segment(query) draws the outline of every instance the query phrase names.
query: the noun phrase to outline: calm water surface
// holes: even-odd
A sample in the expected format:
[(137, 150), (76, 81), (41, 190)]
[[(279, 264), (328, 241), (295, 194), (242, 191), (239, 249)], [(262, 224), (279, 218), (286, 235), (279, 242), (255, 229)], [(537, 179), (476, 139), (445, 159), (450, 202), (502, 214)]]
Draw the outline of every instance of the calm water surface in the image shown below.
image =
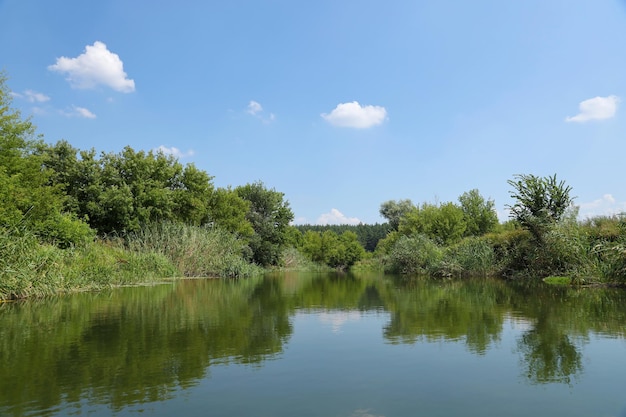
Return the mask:
[(95, 294), (81, 294), (45, 300), (0, 304), (0, 416), (294, 416), (357, 417), (430, 416), (569, 416), (626, 417), (626, 291), (610, 289), (579, 289), (513, 284), (495, 280), (441, 281), (392, 277), (286, 273), (239, 281), (191, 280), (149, 287), (127, 288)]

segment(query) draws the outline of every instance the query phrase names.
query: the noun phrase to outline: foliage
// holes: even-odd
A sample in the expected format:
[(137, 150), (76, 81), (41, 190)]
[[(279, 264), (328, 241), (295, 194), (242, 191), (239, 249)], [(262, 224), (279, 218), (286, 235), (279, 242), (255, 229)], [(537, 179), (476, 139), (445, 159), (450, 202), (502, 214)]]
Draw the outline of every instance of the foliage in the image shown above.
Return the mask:
[[(474, 237), (469, 237), (462, 240), (457, 244), (447, 247), (445, 253), (444, 261), (449, 269), (449, 275), (472, 276), (485, 276), (494, 273), (496, 269), (495, 264), (495, 256), (493, 248), (489, 245), (485, 239)], [(447, 271), (442, 270), (440, 275)]]
[(357, 225), (342, 224), (344, 225), (311, 225), (309, 224), (292, 226), (303, 233), (309, 230), (317, 232), (323, 232), (329, 230), (335, 232), (338, 236), (345, 232), (350, 231), (356, 234), (359, 241), (366, 251), (371, 252), (375, 250), (377, 245), (380, 240), (385, 238), (392, 229), (388, 223), (365, 224), (361, 223)]
[(208, 218), (208, 205), (212, 191), (211, 177), (191, 164), (184, 166), (178, 162), (175, 157), (158, 152), (135, 151), (127, 145), (121, 153), (106, 153), (97, 158), (94, 150), (80, 152), (80, 159), (76, 156), (78, 151), (70, 146), (67, 142), (61, 141), (45, 150), (45, 165), (52, 171), (51, 184), (60, 187), (68, 196), (67, 208), (73, 211), (78, 217), (88, 219), (90, 225), (102, 234), (113, 233), (122, 233), (138, 230), (142, 224), (157, 221), (180, 221), (188, 224), (199, 225), (206, 223)]
[(282, 270), (309, 271), (315, 271), (330, 270), (330, 268), (324, 265), (314, 262), (306, 255), (299, 250), (294, 246), (288, 246), (282, 251), (281, 260)]
[(333, 267), (342, 269), (349, 268), (363, 257), (366, 252), (359, 242), (357, 236), (354, 232), (347, 231), (338, 236), (333, 230), (327, 230), (323, 232), (316, 232), (309, 230), (304, 233), (302, 240), (301, 251), (313, 261)]
[(398, 231), (404, 235), (410, 235), (415, 233), (422, 234), (446, 244), (450, 244), (459, 241), (465, 232), (466, 226), (464, 219), (464, 214), (461, 208), (452, 202), (436, 205), (425, 203), (419, 208), (415, 208), (405, 214), (405, 216), (401, 219)]
[(259, 271), (243, 259), (242, 255), (244, 244), (233, 235), (219, 228), (197, 227), (171, 222), (161, 222), (147, 225), (127, 236), (126, 243), (130, 250), (138, 252), (153, 252), (164, 256), (174, 264), (179, 274), (188, 277), (243, 277), (252, 275)]
[(118, 245), (101, 242), (91, 242), (81, 247), (65, 249), (41, 242), (37, 236), (25, 229), (0, 229), (0, 299), (48, 296), (53, 294), (80, 290), (101, 289), (113, 286), (153, 281), (177, 275), (175, 268), (167, 259), (151, 252), (131, 252)]
[(515, 200), (515, 205), (509, 206), (511, 217), (518, 221), (522, 226), (530, 231), (537, 240), (541, 241), (546, 230), (553, 224), (560, 220), (567, 209), (571, 206), (573, 199), (570, 195), (571, 187), (566, 185), (564, 181), (558, 181), (556, 175), (545, 177), (539, 177), (531, 174), (527, 175), (515, 175), (514, 180), (509, 180), (508, 184), (514, 188), (510, 193)]
[(217, 188), (213, 193), (210, 200), (208, 209), (210, 221), (215, 225), (223, 229), (241, 236), (251, 236), (254, 232), (252, 225), (246, 217), (250, 208), (250, 202), (239, 196), (239, 194), (230, 188)]
[(393, 246), (386, 259), (385, 271), (394, 272), (404, 274), (429, 274), (434, 272), (438, 268), (440, 263), (443, 258), (443, 249), (426, 236), (421, 234), (414, 234), (409, 236), (401, 236)]
[(553, 285), (569, 285), (573, 282), (571, 277), (563, 276), (549, 276), (543, 279), (543, 280), (546, 284)]
[(409, 212), (415, 208), (415, 207), (410, 199), (405, 199), (403, 200), (390, 200), (385, 202), (381, 204), (379, 211), (380, 215), (384, 218), (388, 220), (390, 227), (394, 230), (398, 230), (399, 225), (402, 218)]
[(464, 236), (481, 236), (487, 233), (494, 231), (498, 224), (498, 219), (494, 201), (492, 200), (486, 200), (482, 197), (477, 189), (473, 189), (461, 195), (458, 199), (460, 203), (464, 221), (466, 225)]
[(256, 263), (263, 266), (275, 265), (279, 263), (281, 254), (285, 244), (286, 233), (289, 223), (294, 217), (289, 205), (288, 201), (284, 200), (284, 194), (273, 189), (267, 189), (261, 181), (236, 187), (235, 191), (241, 198), (249, 203), (249, 207), (246, 217), (254, 230), (254, 234), (247, 239), (252, 253), (252, 260)]
[(23, 120), (19, 111), (11, 109), (12, 100), (6, 84), (6, 76), (0, 72), (0, 227), (25, 227), (47, 242), (66, 247), (76, 244), (81, 244), (93, 238), (93, 233), (82, 221), (64, 210), (64, 197), (60, 189), (49, 184), (52, 172), (45, 167), (43, 152), (45, 146), (41, 140), (34, 138), (35, 128), (29, 118)]

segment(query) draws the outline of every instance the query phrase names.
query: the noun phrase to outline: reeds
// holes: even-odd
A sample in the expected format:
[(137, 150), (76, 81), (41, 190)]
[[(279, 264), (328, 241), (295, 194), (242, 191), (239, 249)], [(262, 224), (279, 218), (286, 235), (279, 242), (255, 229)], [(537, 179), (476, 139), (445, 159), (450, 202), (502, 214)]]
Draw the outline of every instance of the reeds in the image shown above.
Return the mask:
[(246, 246), (233, 235), (220, 230), (167, 223), (147, 226), (123, 239), (119, 238), (101, 239), (78, 246), (63, 248), (43, 242), (33, 233), (23, 229), (13, 228), (0, 228), (0, 299), (9, 299), (46, 296), (63, 292), (98, 290), (115, 286), (140, 284), (176, 277), (246, 277), (260, 272), (261, 268), (247, 262), (242, 254)]

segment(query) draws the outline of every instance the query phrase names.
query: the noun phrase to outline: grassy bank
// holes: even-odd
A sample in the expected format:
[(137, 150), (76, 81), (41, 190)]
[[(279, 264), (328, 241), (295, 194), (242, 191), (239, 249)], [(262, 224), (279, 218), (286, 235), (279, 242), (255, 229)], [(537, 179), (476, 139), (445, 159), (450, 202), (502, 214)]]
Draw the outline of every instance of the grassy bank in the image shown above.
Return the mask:
[(357, 270), (380, 269), (390, 273), (425, 275), (444, 277), (484, 276), (488, 275), (517, 279), (525, 278), (540, 279), (550, 276), (566, 277), (572, 284), (611, 284), (626, 285), (626, 221), (621, 216), (601, 217), (583, 221), (566, 219), (548, 227), (539, 239), (527, 230), (519, 228), (506, 228), (478, 237), (469, 237), (452, 244), (446, 244), (418, 233), (408, 234), (392, 233), (380, 243), (372, 259), (359, 262), (354, 266)]
[(0, 299), (8, 299), (43, 296), (66, 292), (96, 290), (117, 286), (142, 284), (177, 277), (201, 276), (206, 277), (243, 277), (259, 273), (261, 269), (247, 262), (242, 255), (243, 244), (232, 235), (218, 230), (166, 223), (147, 227), (124, 238), (102, 239), (82, 245), (62, 249), (57, 246), (41, 242), (32, 232), (16, 228), (10, 229), (0, 229)]

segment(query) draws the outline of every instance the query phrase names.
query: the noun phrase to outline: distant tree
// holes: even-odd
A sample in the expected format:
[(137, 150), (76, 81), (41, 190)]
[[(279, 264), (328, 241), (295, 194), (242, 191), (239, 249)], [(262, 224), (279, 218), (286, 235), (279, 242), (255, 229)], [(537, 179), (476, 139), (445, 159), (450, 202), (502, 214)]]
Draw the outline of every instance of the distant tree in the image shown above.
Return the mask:
[(342, 225), (312, 225), (308, 224), (302, 225), (294, 225), (302, 234), (309, 230), (322, 232), (327, 230), (331, 230), (339, 235), (348, 231), (355, 232), (360, 243), (368, 252), (373, 252), (381, 239), (384, 239), (391, 230), (391, 226), (387, 223), (365, 224), (361, 223), (357, 225), (350, 225), (346, 224)]
[(462, 194), (458, 199), (460, 203), (466, 227), (464, 236), (481, 236), (487, 233), (494, 231), (498, 224), (498, 219), (493, 200), (485, 200), (476, 188)]
[(287, 227), (294, 217), (288, 203), (284, 198), (284, 194), (273, 189), (267, 189), (261, 181), (236, 187), (235, 192), (243, 199), (250, 203), (246, 218), (251, 224), (255, 232), (249, 239), (249, 245), (252, 251), (253, 262), (265, 266), (278, 264), (282, 250), (285, 244)]
[(331, 266), (346, 268), (350, 267), (363, 258), (365, 254), (365, 250), (359, 241), (357, 234), (351, 231), (346, 231), (339, 236), (340, 248), (337, 258), (331, 261)]
[(413, 204), (409, 198), (404, 200), (390, 200), (385, 202), (381, 204), (379, 211), (381, 216), (388, 220), (389, 223), (393, 230), (398, 230), (399, 225), (401, 220), (404, 215), (416, 207)]
[(541, 177), (530, 174), (526, 175), (514, 175), (514, 180), (509, 180), (508, 184), (514, 188), (509, 192), (516, 202), (512, 206), (508, 205), (511, 217), (516, 220), (525, 228), (531, 232), (536, 239), (541, 240), (548, 227), (560, 220), (566, 211), (572, 204), (574, 197), (570, 197), (571, 187), (566, 185), (564, 181), (558, 181), (556, 175), (545, 177)]
[(365, 250), (359, 242), (357, 235), (351, 231), (347, 231), (339, 235), (331, 230), (320, 232), (309, 230), (304, 233), (300, 250), (313, 261), (336, 268), (348, 268), (362, 258), (365, 254)]
[(449, 244), (458, 241), (462, 237), (466, 227), (462, 209), (452, 202), (437, 205), (425, 203), (419, 208), (415, 208), (405, 214), (400, 223), (398, 232), (403, 235), (421, 234), (445, 244)]

